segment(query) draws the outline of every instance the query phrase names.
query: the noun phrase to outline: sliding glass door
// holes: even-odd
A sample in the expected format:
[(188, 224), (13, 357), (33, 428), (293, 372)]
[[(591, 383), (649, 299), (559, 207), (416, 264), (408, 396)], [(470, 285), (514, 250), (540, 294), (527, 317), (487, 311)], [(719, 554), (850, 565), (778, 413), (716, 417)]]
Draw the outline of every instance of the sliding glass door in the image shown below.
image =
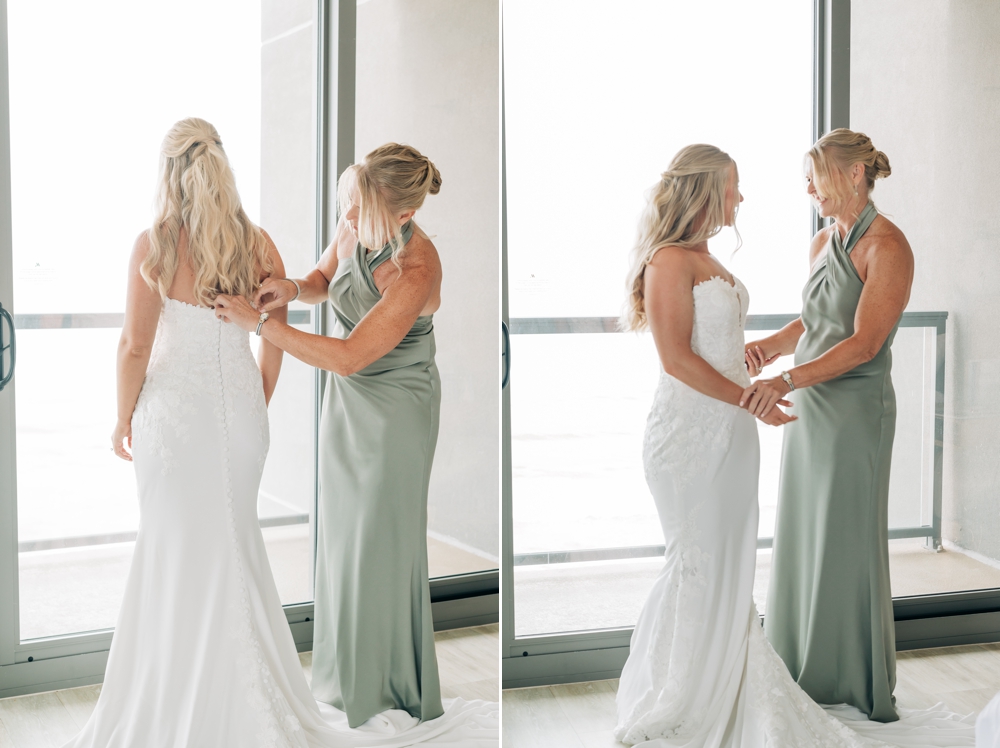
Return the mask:
[[(649, 336), (618, 332), (627, 260), (645, 193), (682, 145), (702, 141), (720, 146), (737, 160), (742, 195), (736, 233), (727, 229), (709, 243), (712, 252), (744, 281), (751, 294), (746, 340), (764, 337), (797, 317), (808, 268), (808, 244), (817, 220), (804, 194), (803, 157), (816, 135), (852, 123), (851, 88), (856, 83), (865, 116), (856, 130), (893, 119), (877, 105), (883, 73), (876, 33), (862, 56), (868, 67), (852, 75), (851, 3), (840, 0), (777, 3), (761, 8), (728, 0), (691, 4), (641, 2), (598, 14), (575, 12), (571, 4), (507, 1), (504, 18), (506, 314), (510, 332), (509, 420), (504, 435), (509, 465), (504, 494), (506, 526), (504, 684), (520, 686), (617, 676), (627, 656), (630, 632), (666, 551), (643, 473), (641, 439), (661, 365)], [(978, 414), (968, 402), (989, 363), (964, 358), (970, 315), (956, 319), (944, 287), (921, 275), (922, 262), (933, 267), (936, 247), (913, 247), (918, 260), (914, 294), (893, 345), (893, 375), (898, 411), (889, 496), (890, 567), (898, 649), (999, 640), (1000, 564), (995, 554), (996, 534), (977, 491), (955, 493), (952, 484), (987, 485), (994, 468), (975, 462), (957, 437)], [(756, 606), (766, 616), (783, 431), (758, 424), (761, 446)], [(926, 152), (911, 145), (899, 170), (925, 168)], [(898, 129), (869, 135), (890, 143), (909, 127), (899, 122)], [(909, 209), (923, 198), (910, 181)], [(788, 366), (786, 359), (764, 371), (767, 377)]]
[[(109, 435), (115, 419), (115, 355), (124, 306), (126, 268), (134, 237), (149, 225), (160, 141), (173, 121), (195, 114), (216, 124), (237, 176), (237, 184), (249, 217), (271, 231), (291, 272), (305, 273), (315, 257), (315, 6), (308, 4), (302, 18), (276, 19), (262, 12), (269, 4), (216, 1), (141, 5), (110, 0), (84, 5), (67, 3), (55, 14), (50, 6), (12, 0), (8, 4), (14, 319), (19, 347), (16, 398), (19, 639), (26, 640), (110, 628), (115, 622), (139, 519), (132, 468), (111, 453)], [(273, 447), (260, 497), (260, 515), (284, 602), (312, 600), (310, 525), (314, 492), (314, 391), (312, 370), (293, 360), (286, 362), (270, 411)], [(312, 310), (299, 307), (292, 316), (305, 329), (312, 329)]]
[[(118, 612), (139, 523), (133, 467), (113, 457), (109, 439), (115, 418), (115, 354), (124, 314), (126, 266), (135, 237), (150, 225), (160, 142), (173, 122), (192, 115), (209, 120), (219, 129), (247, 214), (273, 237), (291, 278), (309, 273), (336, 224), (335, 183), (341, 171), (381, 141), (417, 142), (447, 173), (448, 191), (422, 212), (456, 289), (446, 288), (446, 307), (435, 318), (443, 392), (441, 431), (430, 494), (429, 548), (434, 625), (448, 628), (494, 622), (499, 612), (496, 494), (497, 413), (495, 351), (496, 288), (496, 246), (497, 120), (481, 113), (497, 106), (496, 5), (488, 4), (450, 24), (435, 24), (438, 37), (409, 36), (388, 55), (380, 45), (356, 45), (394, 24), (426, 23), (426, 9), (371, 1), (360, 14), (355, 0), (221, 0), (139, 5), (118, 0), (38, 6), (21, 0), (0, 2), (0, 222), (0, 303), (11, 312), (17, 347), (16, 374), (0, 393), (0, 696), (100, 681)], [(302, 649), (311, 646), (315, 532), (318, 411), (323, 375), (287, 356), (269, 410), (271, 445), (258, 498), (258, 513), (272, 570), (295, 640)], [(426, 77), (414, 88), (408, 76), (413, 60), (435, 56), (439, 68), (473, 56), (470, 105), (419, 131), (385, 115), (386, 100), (402, 108), (452, 106), (454, 80)], [(302, 331), (326, 332), (324, 307), (294, 303), (289, 318)], [(11, 366), (11, 351), (1, 352), (0, 381)], [(470, 36), (486, 41), (474, 50), (466, 44)], [(4, 324), (0, 349), (11, 341)], [(477, 254), (465, 249), (471, 235)]]

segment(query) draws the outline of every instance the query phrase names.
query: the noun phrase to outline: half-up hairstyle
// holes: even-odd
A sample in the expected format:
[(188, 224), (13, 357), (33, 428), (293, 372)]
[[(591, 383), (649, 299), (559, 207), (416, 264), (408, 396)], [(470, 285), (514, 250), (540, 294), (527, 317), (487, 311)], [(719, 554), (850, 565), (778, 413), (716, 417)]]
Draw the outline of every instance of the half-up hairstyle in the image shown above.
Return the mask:
[(345, 170), (338, 183), (338, 201), (342, 216), (350, 210), (355, 192), (359, 202), (358, 241), (369, 250), (377, 250), (391, 244), (392, 262), (399, 268), (398, 257), (404, 247), (402, 229), (397, 219), (399, 214), (420, 209), (427, 195), (438, 195), (442, 183), (440, 172), (430, 160), (412, 147), (395, 143), (387, 143), (366, 155), (361, 163), (352, 165)]
[(876, 179), (888, 177), (892, 173), (887, 155), (875, 148), (871, 140), (867, 135), (844, 128), (838, 128), (821, 137), (806, 154), (806, 159), (811, 163), (813, 183), (817, 192), (824, 198), (831, 198), (838, 202), (847, 203), (854, 195), (854, 188), (848, 172), (855, 163), (864, 165), (864, 176), (869, 192), (873, 191)]
[(666, 246), (693, 247), (718, 234), (724, 225), (731, 224), (735, 227), (735, 216), (739, 201), (734, 195), (732, 216), (725, 215), (726, 194), (731, 169), (735, 169), (735, 163), (727, 153), (712, 145), (696, 144), (685, 147), (677, 153), (659, 181), (647, 192), (647, 204), (640, 219), (636, 242), (630, 254), (630, 268), (626, 280), (627, 296), (621, 322), (622, 329), (638, 331), (648, 328), (648, 323), (644, 303), (644, 274), (646, 268), (660, 249)]
[(251, 300), (262, 276), (272, 270), (268, 244), (262, 231), (249, 220), (242, 207), (232, 170), (215, 127), (198, 117), (178, 121), (167, 133), (162, 143), (153, 225), (149, 233), (150, 249), (139, 270), (147, 284), (165, 299), (178, 267), (177, 247), (182, 226), (187, 229), (187, 259), (195, 275), (194, 296), (202, 306), (211, 306), (217, 294), (238, 295)]

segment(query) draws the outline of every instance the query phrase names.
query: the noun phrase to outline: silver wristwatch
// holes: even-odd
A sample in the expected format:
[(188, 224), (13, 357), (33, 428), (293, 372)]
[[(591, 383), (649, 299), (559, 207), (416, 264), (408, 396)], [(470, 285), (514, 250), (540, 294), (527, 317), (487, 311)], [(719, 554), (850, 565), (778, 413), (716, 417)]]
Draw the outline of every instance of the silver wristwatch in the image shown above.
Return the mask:
[(780, 375), (781, 379), (788, 385), (790, 391), (794, 391), (795, 387), (790, 374), (788, 371), (782, 371)]
[(261, 329), (264, 323), (268, 320), (269, 316), (269, 312), (262, 312), (259, 317), (258, 322), (255, 333), (258, 337), (261, 335)]

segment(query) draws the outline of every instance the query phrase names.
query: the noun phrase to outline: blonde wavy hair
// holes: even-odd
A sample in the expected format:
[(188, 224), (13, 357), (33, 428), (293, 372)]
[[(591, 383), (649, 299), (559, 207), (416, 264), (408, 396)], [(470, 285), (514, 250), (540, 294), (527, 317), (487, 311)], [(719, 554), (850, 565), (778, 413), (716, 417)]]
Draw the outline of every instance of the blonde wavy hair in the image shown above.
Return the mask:
[(217, 294), (238, 295), (251, 299), (259, 285), (260, 276), (273, 270), (266, 238), (261, 230), (248, 219), (242, 207), (233, 173), (216, 128), (200, 118), (187, 118), (173, 125), (162, 141), (153, 225), (149, 232), (150, 249), (139, 270), (147, 284), (165, 299), (178, 267), (177, 247), (182, 226), (187, 230), (187, 260), (195, 274), (194, 296), (202, 306), (211, 306)]
[(844, 128), (838, 128), (821, 137), (805, 155), (806, 167), (811, 166), (813, 183), (821, 196), (845, 205), (855, 196), (854, 185), (847, 172), (857, 163), (864, 165), (864, 178), (870, 193), (874, 188), (876, 179), (889, 177), (892, 171), (887, 155), (875, 148), (871, 140), (867, 135)]
[(345, 169), (338, 183), (338, 201), (342, 216), (348, 213), (356, 195), (359, 202), (358, 240), (366, 249), (375, 250), (391, 245), (393, 264), (400, 266), (398, 258), (404, 247), (402, 228), (398, 221), (399, 214), (420, 209), (427, 195), (438, 195), (442, 184), (440, 172), (428, 158), (410, 146), (387, 142), (365, 156), (361, 163), (352, 165)]
[(736, 170), (736, 164), (728, 154), (713, 145), (695, 144), (681, 149), (674, 157), (667, 171), (662, 173), (660, 181), (647, 192), (647, 203), (639, 222), (636, 242), (630, 253), (630, 266), (626, 280), (627, 295), (620, 325), (625, 330), (641, 331), (649, 326), (644, 303), (644, 271), (659, 250), (666, 246), (692, 247), (718, 234), (724, 225), (734, 225), (739, 199), (733, 201), (732, 215), (726, 215), (726, 198), (731, 170)]

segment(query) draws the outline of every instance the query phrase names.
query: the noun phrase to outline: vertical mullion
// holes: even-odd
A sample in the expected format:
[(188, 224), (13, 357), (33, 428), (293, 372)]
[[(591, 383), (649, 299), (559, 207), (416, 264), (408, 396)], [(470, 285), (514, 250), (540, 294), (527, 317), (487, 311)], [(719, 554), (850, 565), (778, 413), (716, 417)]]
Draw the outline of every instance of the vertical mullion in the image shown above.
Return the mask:
[[(325, 184), (326, 176), (326, 146), (325, 139), (327, 115), (326, 108), (326, 59), (328, 51), (326, 0), (316, 0), (316, 29), (315, 33), (316, 55), (316, 77), (315, 162), (316, 166), (314, 248), (314, 259), (318, 261), (324, 249), (324, 237), (326, 194)], [(309, 573), (311, 596), (315, 597), (316, 558), (318, 547), (318, 535), (317, 531), (319, 492), (319, 429), (321, 417), (320, 410), (324, 392), (324, 379), (322, 370), (315, 368), (314, 373), (314, 435), (313, 454), (314, 492), (310, 530), (310, 544), (311, 548)], [(325, 304), (314, 305), (313, 330), (315, 334), (326, 334)]]
[[(814, 143), (825, 133), (825, 106), (826, 72), (825, 57), (826, 51), (825, 20), (827, 0), (814, 0), (814, 53), (813, 76), (813, 99), (812, 142)], [(825, 223), (814, 206), (811, 210), (811, 231), (809, 235), (813, 236), (824, 227)]]
[[(14, 663), (15, 650), (19, 643), (19, 617), (17, 531), (15, 405), (16, 376), (0, 393), (0, 666)], [(9, 88), (7, 0), (0, 0), (0, 299), (10, 312), (14, 314), (12, 258)]]
[[(514, 606), (512, 494), (511, 427), (510, 382), (511, 372), (506, 385), (502, 390), (502, 462), (501, 471), (502, 493), (502, 589), (501, 598), (502, 656), (506, 658), (514, 644)], [(509, 326), (507, 246), (506, 154), (505, 123), (505, 92), (503, 19), (501, 2), (500, 37), (501, 104), (500, 108), (501, 128), (501, 275), (502, 282), (501, 307), (502, 323)], [(505, 353), (509, 367), (512, 342), (509, 335)]]
[[(357, 0), (317, 0), (317, 63), (317, 168), (316, 261), (335, 235), (338, 220), (336, 186), (342, 172), (354, 162), (355, 140)], [(311, 570), (314, 580), (317, 548), (317, 531), (319, 492), (319, 434), (320, 412), (325, 392), (326, 376), (318, 368), (315, 373), (314, 464), (314, 501), (311, 534), (312, 543)], [(316, 305), (314, 332), (327, 335), (327, 304)]]
[[(850, 48), (851, 26), (851, 0), (814, 0), (814, 69), (813, 142), (832, 130), (841, 127), (846, 128), (850, 126)], [(814, 209), (812, 220), (812, 234), (829, 224), (827, 220), (821, 219)]]

